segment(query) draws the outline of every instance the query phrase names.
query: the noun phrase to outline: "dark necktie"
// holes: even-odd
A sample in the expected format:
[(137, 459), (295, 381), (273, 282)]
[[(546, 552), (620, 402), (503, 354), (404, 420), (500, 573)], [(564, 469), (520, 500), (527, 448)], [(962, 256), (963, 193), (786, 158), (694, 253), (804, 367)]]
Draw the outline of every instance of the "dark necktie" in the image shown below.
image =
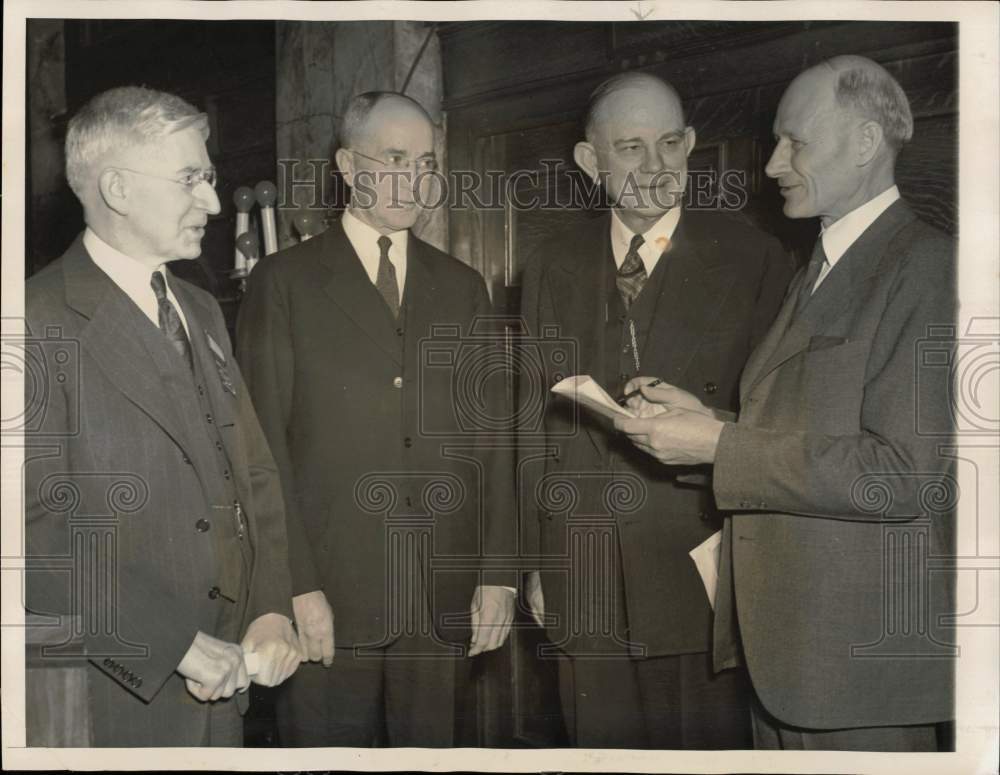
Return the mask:
[(792, 320), (796, 319), (802, 314), (812, 295), (815, 284), (827, 259), (822, 243), (822, 238), (817, 238), (805, 275), (803, 283), (800, 287)]
[(632, 239), (628, 251), (622, 264), (617, 271), (616, 284), (625, 307), (627, 311), (640, 293), (647, 278), (647, 274), (639, 253), (639, 249), (644, 243), (643, 235), (635, 235)]
[(396, 276), (395, 267), (389, 259), (389, 249), (392, 243), (389, 237), (382, 235), (377, 242), (380, 252), (379, 262), (376, 279), (376, 287), (387, 304), (394, 319), (398, 318), (399, 306), (399, 288)]
[(167, 298), (165, 278), (160, 271), (154, 271), (151, 278), (151, 286), (158, 302), (158, 320), (160, 329), (166, 336), (170, 343), (189, 367), (193, 369), (193, 363), (190, 343), (179, 315), (171, 301)]

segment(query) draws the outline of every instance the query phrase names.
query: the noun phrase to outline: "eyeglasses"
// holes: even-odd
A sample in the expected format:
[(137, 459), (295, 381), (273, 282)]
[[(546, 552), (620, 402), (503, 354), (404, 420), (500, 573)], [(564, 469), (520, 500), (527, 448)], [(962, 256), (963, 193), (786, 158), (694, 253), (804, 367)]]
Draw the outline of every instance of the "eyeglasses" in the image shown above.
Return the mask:
[(164, 180), (176, 183), (182, 186), (190, 192), (203, 182), (207, 183), (214, 189), (217, 183), (217, 173), (215, 168), (200, 169), (185, 173), (178, 177), (167, 177), (129, 168), (119, 167), (115, 168), (127, 171), (147, 177)]
[(438, 171), (438, 161), (432, 156), (424, 156), (419, 158), (414, 162), (408, 158), (399, 154), (389, 154), (386, 159), (381, 159), (367, 155), (354, 149), (345, 149), (365, 159), (379, 164), (392, 170), (401, 172), (413, 169), (419, 174)]

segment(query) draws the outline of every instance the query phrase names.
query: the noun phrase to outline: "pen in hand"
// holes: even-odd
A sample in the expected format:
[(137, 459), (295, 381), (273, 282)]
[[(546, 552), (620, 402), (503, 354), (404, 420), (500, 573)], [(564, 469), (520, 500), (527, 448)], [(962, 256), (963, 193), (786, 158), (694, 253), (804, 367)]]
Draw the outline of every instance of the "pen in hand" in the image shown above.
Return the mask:
[(663, 379), (655, 379), (653, 381), (625, 394), (616, 400), (619, 405), (625, 406), (628, 400), (633, 397), (641, 394), (641, 387), (654, 387), (662, 383)]

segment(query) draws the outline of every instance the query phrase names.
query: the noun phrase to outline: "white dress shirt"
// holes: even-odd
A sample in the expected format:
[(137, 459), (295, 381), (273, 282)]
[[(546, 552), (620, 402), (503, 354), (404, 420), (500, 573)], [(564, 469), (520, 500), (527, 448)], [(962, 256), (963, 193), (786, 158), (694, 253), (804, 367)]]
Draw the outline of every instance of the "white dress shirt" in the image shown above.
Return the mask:
[(842, 217), (821, 232), (821, 238), (826, 260), (822, 267), (813, 288), (813, 293), (840, 259), (847, 251), (887, 208), (900, 198), (898, 187), (893, 185), (882, 193)]
[[(651, 275), (660, 257), (668, 247), (681, 217), (681, 207), (673, 207), (664, 214), (652, 227), (642, 234), (644, 241), (638, 252), (646, 271), (647, 277)], [(620, 269), (628, 252), (634, 234), (621, 220), (616, 210), (612, 210), (611, 238), (613, 254), (616, 266)]]
[[(382, 234), (352, 214), (349, 208), (342, 216), (342, 225), (371, 282), (376, 285), (380, 255), (378, 241)], [(395, 269), (400, 305), (402, 301), (407, 267), (408, 230), (402, 230), (385, 234), (392, 242), (388, 253), (389, 260)]]
[(166, 284), (166, 296), (174, 306), (189, 338), (190, 333), (183, 309), (177, 300), (171, 288), (170, 275), (165, 261), (153, 269), (110, 246), (88, 227), (83, 235), (83, 244), (93, 261), (136, 305), (155, 327), (159, 327), (159, 306), (151, 284), (153, 271), (162, 271)]

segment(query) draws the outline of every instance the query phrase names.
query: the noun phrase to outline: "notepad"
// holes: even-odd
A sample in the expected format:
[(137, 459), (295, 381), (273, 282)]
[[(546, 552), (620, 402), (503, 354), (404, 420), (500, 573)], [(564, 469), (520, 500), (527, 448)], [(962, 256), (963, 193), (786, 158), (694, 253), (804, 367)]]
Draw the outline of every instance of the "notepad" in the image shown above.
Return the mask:
[(566, 397), (607, 418), (624, 417), (632, 418), (636, 415), (628, 409), (617, 404), (605, 390), (588, 375), (575, 375), (562, 380), (550, 389), (553, 393)]

